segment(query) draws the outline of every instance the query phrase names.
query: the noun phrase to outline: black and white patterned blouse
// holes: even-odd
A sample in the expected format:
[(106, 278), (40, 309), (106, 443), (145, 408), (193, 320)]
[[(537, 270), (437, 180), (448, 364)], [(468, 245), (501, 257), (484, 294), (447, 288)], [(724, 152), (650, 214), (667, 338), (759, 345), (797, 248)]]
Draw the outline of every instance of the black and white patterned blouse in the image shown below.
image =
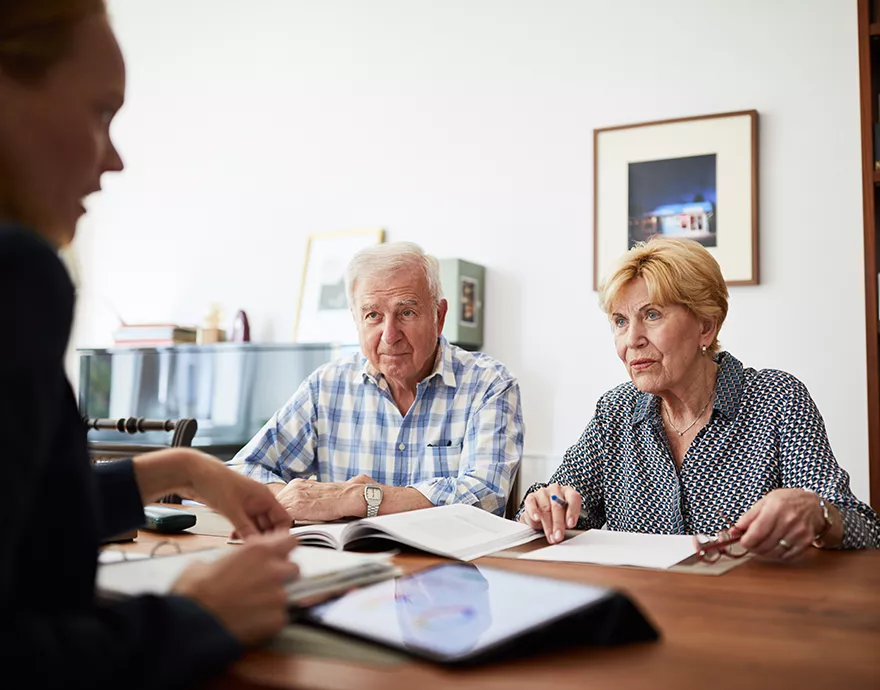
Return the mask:
[[(848, 473), (837, 464), (828, 441), (824, 422), (804, 384), (790, 374), (778, 370), (745, 368), (730, 353), (720, 353), (715, 360), (720, 364), (712, 417), (691, 443), (677, 472), (660, 415), (660, 397), (638, 391), (632, 382), (624, 383), (601, 396), (594, 416), (577, 443), (569, 449), (549, 482), (571, 486), (581, 493), (586, 514), (578, 523), (577, 529), (597, 528), (606, 523), (611, 530), (666, 534), (713, 533), (732, 524), (761, 497), (774, 489), (788, 487), (811, 489), (836, 506), (844, 518), (843, 548), (880, 547), (880, 517), (851, 493)], [(531, 486), (526, 495), (547, 485), (541, 483)]]

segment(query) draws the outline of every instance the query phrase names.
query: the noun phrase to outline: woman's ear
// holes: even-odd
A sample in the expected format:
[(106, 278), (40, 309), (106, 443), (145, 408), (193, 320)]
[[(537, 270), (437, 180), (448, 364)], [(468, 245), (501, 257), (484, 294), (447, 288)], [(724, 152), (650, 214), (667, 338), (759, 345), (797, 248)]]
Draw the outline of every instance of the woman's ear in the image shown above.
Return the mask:
[(714, 319), (705, 319), (701, 321), (701, 340), (708, 338), (709, 340), (707, 346), (711, 345), (714, 342), (717, 335), (717, 321)]

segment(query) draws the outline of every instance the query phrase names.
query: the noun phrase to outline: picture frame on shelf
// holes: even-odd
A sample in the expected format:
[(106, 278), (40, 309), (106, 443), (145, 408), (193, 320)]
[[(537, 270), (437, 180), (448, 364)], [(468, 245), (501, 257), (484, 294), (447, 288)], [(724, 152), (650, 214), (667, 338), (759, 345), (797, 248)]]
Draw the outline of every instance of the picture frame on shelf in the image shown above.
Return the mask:
[(308, 239), (302, 275), (293, 336), (294, 342), (311, 342), (334, 343), (346, 345), (358, 343), (357, 330), (349, 309), (344, 280), (345, 270), (349, 262), (357, 252), (370, 246), (384, 242), (385, 229), (368, 229), (310, 234)]
[(758, 114), (755, 109), (594, 129), (594, 158), (593, 289), (597, 290), (620, 257), (635, 244), (656, 235), (694, 239), (704, 245), (718, 261), (728, 285), (757, 285), (759, 280), (758, 211)]

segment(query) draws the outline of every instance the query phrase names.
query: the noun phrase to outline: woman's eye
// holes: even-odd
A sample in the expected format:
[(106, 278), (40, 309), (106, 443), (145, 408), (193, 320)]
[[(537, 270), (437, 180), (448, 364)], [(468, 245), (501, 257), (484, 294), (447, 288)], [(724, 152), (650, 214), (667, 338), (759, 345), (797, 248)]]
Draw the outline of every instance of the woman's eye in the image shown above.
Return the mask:
[(650, 320), (656, 320), (654, 319), (660, 318), (660, 314), (658, 311), (654, 310), (649, 310), (646, 314), (647, 319)]
[(613, 324), (614, 322), (615, 327), (620, 328), (624, 327), (626, 325), (626, 321), (623, 317), (619, 317), (615, 319), (614, 320)]

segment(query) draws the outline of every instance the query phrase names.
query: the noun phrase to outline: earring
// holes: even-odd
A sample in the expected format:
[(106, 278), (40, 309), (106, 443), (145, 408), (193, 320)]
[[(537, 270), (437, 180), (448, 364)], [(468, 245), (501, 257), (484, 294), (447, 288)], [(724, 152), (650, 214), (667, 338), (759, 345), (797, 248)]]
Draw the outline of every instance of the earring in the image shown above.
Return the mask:
[(708, 346), (704, 345), (702, 347), (702, 355), (705, 356), (706, 356), (707, 352), (707, 347)]

